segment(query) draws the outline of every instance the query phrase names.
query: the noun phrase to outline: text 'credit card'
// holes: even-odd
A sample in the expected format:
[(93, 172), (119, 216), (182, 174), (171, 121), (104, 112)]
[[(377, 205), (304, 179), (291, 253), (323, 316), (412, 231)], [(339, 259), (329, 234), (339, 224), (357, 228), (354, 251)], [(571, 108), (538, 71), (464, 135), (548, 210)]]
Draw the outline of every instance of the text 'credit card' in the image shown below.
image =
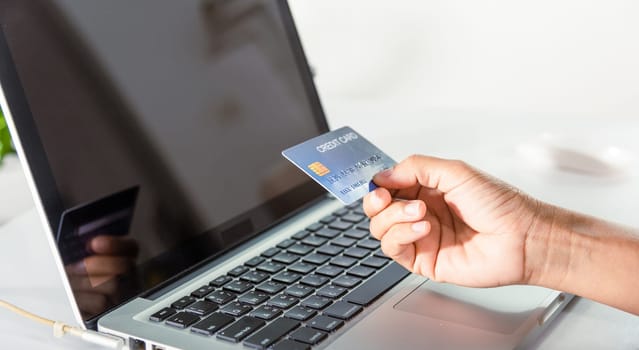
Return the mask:
[(311, 139), (283, 151), (282, 154), (293, 163), (345, 204), (349, 204), (361, 198), (372, 189), (374, 189), (374, 184), (370, 181), (376, 173), (394, 166), (396, 162), (369, 141), (349, 127), (343, 127)]

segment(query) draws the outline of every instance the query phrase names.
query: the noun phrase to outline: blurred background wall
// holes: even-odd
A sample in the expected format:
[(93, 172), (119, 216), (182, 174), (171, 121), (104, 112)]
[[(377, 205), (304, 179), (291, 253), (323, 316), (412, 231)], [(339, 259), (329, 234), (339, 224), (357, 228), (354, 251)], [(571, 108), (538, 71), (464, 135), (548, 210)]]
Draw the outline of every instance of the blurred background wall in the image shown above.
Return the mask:
[(292, 0), (291, 5), (310, 62), (316, 71), (316, 81), (329, 115), (343, 113), (349, 105), (355, 110), (373, 101), (377, 107), (392, 113), (400, 106), (405, 113), (421, 111), (424, 116), (441, 113), (478, 113), (510, 118), (537, 117), (570, 118), (636, 118), (639, 111), (639, 2), (628, 0), (551, 0), (529, 1), (494, 0), (447, 0), (443, 1), (403, 0), (392, 1), (340, 0), (307, 1)]

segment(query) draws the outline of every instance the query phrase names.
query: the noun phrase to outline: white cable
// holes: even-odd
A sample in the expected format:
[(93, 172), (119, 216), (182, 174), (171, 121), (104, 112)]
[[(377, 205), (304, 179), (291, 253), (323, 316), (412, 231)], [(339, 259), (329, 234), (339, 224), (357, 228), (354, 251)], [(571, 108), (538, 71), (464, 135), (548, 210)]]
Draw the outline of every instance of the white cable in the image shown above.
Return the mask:
[(65, 325), (65, 324), (59, 321), (55, 321), (53, 325), (53, 333), (54, 337), (59, 338), (63, 337), (65, 333), (64, 329)]
[(128, 349), (123, 338), (90, 330), (86, 330), (78, 327), (71, 326), (59, 321), (54, 321), (34, 314), (5, 301), (0, 300), (0, 307), (3, 307), (20, 315), (35, 321), (53, 327), (53, 337), (60, 338), (66, 334), (70, 334), (80, 338), (85, 341), (91, 343), (116, 350), (123, 350)]
[(103, 346), (112, 349), (120, 350), (129, 349), (126, 347), (123, 339), (109, 334), (97, 332), (92, 330), (82, 330), (81, 339), (87, 342)]

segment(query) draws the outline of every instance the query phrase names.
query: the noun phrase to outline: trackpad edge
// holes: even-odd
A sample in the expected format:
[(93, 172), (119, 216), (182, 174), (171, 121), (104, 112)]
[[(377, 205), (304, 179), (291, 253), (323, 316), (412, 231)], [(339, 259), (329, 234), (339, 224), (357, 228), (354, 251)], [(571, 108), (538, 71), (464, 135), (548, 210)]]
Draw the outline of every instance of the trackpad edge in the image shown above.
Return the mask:
[(427, 280), (410, 293), (394, 306), (395, 310), (435, 319), (447, 321), (478, 329), (505, 334), (515, 333), (530, 317), (544, 309), (544, 302), (554, 291), (540, 287), (518, 285), (490, 288), (472, 288), (459, 286)]

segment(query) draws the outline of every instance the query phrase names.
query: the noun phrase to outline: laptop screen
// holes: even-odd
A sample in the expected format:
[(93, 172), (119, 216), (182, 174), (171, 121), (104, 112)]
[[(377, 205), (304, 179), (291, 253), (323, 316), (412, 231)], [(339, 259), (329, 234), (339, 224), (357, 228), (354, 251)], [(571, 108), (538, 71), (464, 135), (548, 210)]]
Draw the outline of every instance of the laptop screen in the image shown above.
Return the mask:
[[(52, 0), (46, 1), (0, 0), (0, 18), (6, 43), (1, 52), (3, 89), (74, 293), (86, 321), (129, 298), (162, 285), (181, 272), (215, 256), (264, 230), (300, 207), (318, 198), (324, 192), (280, 156), (280, 150), (328, 130), (287, 8), (283, 2), (264, 0), (219, 1), (215, 0), (145, 1), (109, 0)], [(12, 63), (16, 80), (4, 69)]]

